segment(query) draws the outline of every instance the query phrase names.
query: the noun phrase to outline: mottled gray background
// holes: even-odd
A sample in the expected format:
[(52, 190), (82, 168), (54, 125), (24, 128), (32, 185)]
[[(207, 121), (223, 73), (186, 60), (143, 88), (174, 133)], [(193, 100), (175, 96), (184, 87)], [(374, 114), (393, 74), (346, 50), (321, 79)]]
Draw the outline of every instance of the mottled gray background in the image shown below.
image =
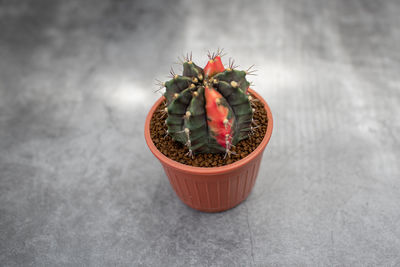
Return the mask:
[[(367, 0), (341, 1), (179, 1), (25, 1), (1, 0), (0, 9), (0, 266), (223, 266), (314, 265), (323, 266), (400, 265), (400, 119), (400, 2)], [(185, 206), (175, 195), (160, 165), (145, 145), (143, 134), (145, 116), (156, 98), (154, 79), (166, 79), (170, 66), (182, 52), (193, 51), (195, 62), (206, 63), (206, 50), (223, 48), (244, 68), (256, 63), (259, 75), (252, 79), (256, 89), (270, 104), (275, 122), (273, 135), (265, 153), (256, 186), (247, 201), (233, 210), (218, 214), (200, 213)]]

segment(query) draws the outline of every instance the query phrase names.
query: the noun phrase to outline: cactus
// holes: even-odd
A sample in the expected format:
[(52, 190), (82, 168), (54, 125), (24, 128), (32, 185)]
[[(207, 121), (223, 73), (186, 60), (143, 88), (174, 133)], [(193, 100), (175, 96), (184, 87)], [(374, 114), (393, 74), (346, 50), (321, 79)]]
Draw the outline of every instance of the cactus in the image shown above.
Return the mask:
[(251, 105), (251, 97), (247, 91), (250, 84), (246, 79), (246, 74), (251, 74), (250, 70), (244, 71), (236, 70), (231, 61), (226, 69), (221, 62), (221, 50), (214, 54), (209, 54), (209, 61), (203, 70), (192, 61), (192, 56), (186, 56), (181, 62), (183, 66), (183, 75), (178, 75), (171, 71), (172, 79), (162, 84), (166, 89), (164, 95), (166, 99), (166, 111), (168, 115), (165, 123), (168, 127), (167, 134), (177, 141), (187, 146), (189, 156), (200, 153), (225, 153), (225, 157), (232, 153), (231, 148), (241, 140), (247, 138), (253, 129), (252, 125), (254, 110)]

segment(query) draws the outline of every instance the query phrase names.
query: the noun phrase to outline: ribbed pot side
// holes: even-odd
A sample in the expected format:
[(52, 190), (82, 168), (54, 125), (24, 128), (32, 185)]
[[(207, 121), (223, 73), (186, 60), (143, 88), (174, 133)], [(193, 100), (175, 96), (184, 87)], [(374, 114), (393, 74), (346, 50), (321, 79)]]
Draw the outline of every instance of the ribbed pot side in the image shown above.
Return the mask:
[(227, 210), (233, 208), (247, 198), (251, 191), (257, 178), (264, 150), (271, 136), (273, 127), (273, 121), (271, 112), (265, 100), (250, 88), (249, 90), (254, 96), (263, 103), (267, 113), (268, 121), (268, 125), (266, 133), (261, 143), (254, 151), (244, 158), (231, 164), (220, 167), (195, 167), (182, 164), (171, 159), (162, 154), (155, 146), (151, 140), (150, 131), (150, 121), (155, 111), (165, 98), (161, 97), (153, 106), (146, 119), (145, 126), (145, 135), (146, 141), (151, 151), (160, 161), (174, 190), (180, 199), (186, 204), (194, 209), (206, 212), (217, 212)]

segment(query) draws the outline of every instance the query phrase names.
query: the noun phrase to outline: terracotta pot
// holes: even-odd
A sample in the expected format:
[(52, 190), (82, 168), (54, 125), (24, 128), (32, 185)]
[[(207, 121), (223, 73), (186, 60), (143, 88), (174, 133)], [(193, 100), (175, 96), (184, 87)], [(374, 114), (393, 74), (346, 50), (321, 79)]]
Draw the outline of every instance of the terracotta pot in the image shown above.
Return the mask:
[(266, 135), (260, 144), (254, 151), (244, 158), (231, 164), (219, 167), (195, 167), (179, 163), (167, 157), (160, 152), (153, 143), (150, 134), (150, 122), (154, 112), (164, 99), (162, 96), (153, 106), (147, 116), (145, 124), (145, 139), (151, 151), (158, 159), (161, 163), (166, 173), (173, 188), (180, 199), (186, 204), (194, 209), (206, 212), (217, 212), (227, 210), (233, 208), (247, 198), (253, 187), (258, 174), (259, 169), (264, 150), (271, 137), (273, 126), (273, 121), (271, 112), (268, 105), (263, 98), (252, 90), (248, 89), (252, 94), (263, 103), (267, 112), (268, 124)]

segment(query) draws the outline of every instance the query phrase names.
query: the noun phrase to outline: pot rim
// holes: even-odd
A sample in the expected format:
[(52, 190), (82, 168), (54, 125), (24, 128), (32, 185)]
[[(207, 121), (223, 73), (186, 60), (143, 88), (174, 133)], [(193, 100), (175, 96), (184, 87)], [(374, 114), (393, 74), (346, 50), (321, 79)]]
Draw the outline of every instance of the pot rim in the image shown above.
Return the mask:
[(273, 128), (273, 121), (272, 114), (268, 105), (264, 99), (257, 93), (253, 90), (249, 88), (248, 91), (264, 104), (264, 107), (267, 112), (268, 124), (266, 133), (262, 141), (255, 150), (245, 157), (233, 163), (227, 165), (216, 167), (197, 167), (183, 164), (169, 158), (160, 152), (154, 144), (151, 138), (150, 131), (150, 122), (153, 114), (160, 104), (165, 100), (164, 96), (160, 97), (155, 103), (150, 110), (146, 118), (144, 131), (146, 143), (155, 157), (159, 159), (161, 163), (173, 168), (188, 173), (211, 175), (219, 174), (239, 169), (258, 156), (263, 152), (271, 137)]

